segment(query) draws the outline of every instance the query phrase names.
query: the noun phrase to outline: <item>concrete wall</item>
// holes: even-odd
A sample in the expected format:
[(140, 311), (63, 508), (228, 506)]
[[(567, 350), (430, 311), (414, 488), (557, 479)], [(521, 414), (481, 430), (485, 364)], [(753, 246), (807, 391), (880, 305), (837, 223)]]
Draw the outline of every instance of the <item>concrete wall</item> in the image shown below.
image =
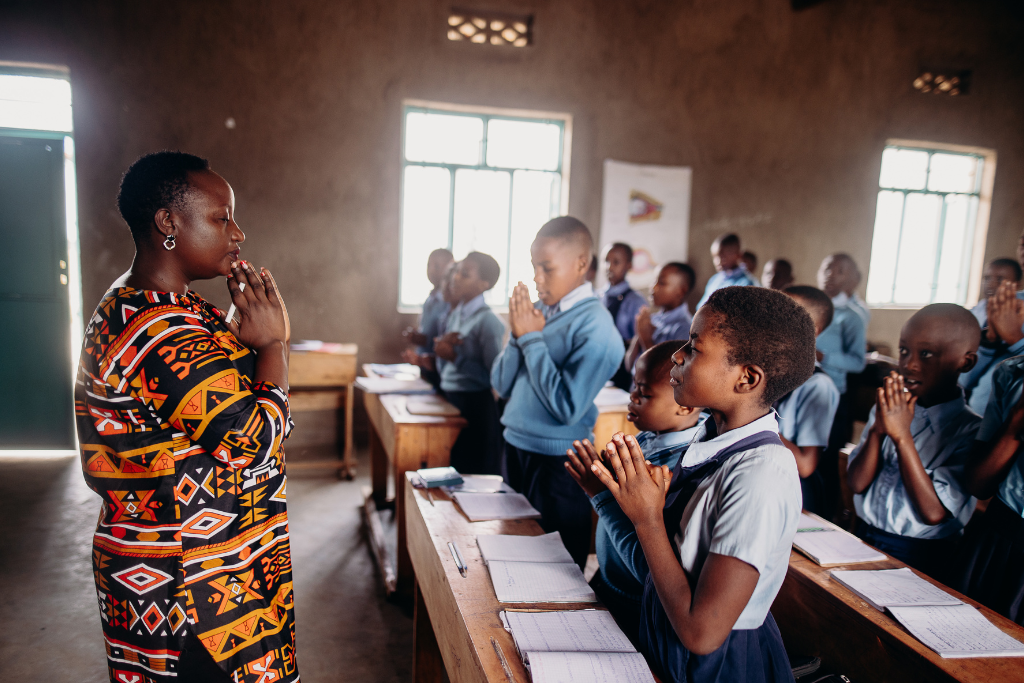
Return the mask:
[[(820, 258), (838, 249), (850, 252), (867, 268), (881, 148), (890, 137), (995, 147), (999, 155), (987, 255), (1009, 255), (1024, 223), (1024, 86), (1024, 18), (1017, 2), (830, 0), (796, 13), (786, 0), (632, 0), (489, 0), (480, 6), (535, 14), (535, 47), (518, 49), (451, 43), (444, 38), (448, 2), (429, 0), (318, 2), (303, 0), (8, 2), (0, 6), (0, 59), (57, 63), (69, 65), (74, 89), (85, 307), (89, 311), (112, 280), (128, 267), (133, 252), (128, 233), (113, 208), (119, 175), (140, 153), (177, 147), (205, 156), (234, 185), (247, 258), (274, 271), (290, 307), (295, 337), (358, 342), (364, 359), (394, 360), (401, 347), (398, 333), (413, 317), (397, 314), (400, 110), (403, 98), (571, 112), (574, 118), (570, 212), (598, 228), (603, 159), (693, 166), (694, 172), (690, 249), (701, 283), (713, 272), (707, 250), (716, 233), (735, 229), (762, 259), (784, 255), (794, 262), (799, 281), (812, 282)], [(923, 63), (973, 68), (972, 92), (961, 99), (917, 95), (910, 84)], [(227, 300), (220, 282), (196, 285), (216, 302)], [(876, 331), (890, 337), (895, 322)]]

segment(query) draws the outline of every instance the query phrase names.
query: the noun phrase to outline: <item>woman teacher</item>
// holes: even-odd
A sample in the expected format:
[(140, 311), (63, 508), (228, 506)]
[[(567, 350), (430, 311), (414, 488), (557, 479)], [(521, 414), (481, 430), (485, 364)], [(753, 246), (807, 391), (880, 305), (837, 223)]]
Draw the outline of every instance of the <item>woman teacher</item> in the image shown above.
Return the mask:
[[(104, 501), (93, 544), (93, 564), (111, 681), (122, 683), (162, 681), (261, 683), (297, 681), (291, 567), (285, 496), (285, 466), (282, 445), (291, 428), (287, 391), (289, 320), (273, 276), (239, 259), (244, 234), (235, 221), (233, 189), (202, 158), (178, 152), (160, 152), (142, 157), (124, 173), (117, 204), (135, 242), (136, 254), (131, 269), (112, 284), (87, 326), (76, 387), (76, 418), (86, 482)], [(239, 318), (233, 321), (188, 288), (191, 282), (224, 276)]]

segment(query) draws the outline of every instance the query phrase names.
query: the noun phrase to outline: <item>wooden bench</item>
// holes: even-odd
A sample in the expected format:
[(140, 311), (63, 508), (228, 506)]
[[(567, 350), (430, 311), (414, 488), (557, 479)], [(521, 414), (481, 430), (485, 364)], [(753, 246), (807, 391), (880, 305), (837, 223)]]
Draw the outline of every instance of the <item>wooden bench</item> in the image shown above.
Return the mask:
[(330, 410), (338, 411), (344, 408), (344, 431), (342, 457), (340, 462), (315, 461), (290, 464), (291, 469), (296, 465), (309, 466), (330, 464), (338, 468), (339, 477), (350, 480), (355, 476), (355, 462), (353, 448), (353, 428), (354, 384), (356, 376), (358, 346), (354, 344), (342, 344), (329, 351), (291, 351), (289, 358), (289, 365), (290, 411), (295, 413)]
[[(890, 616), (875, 609), (852, 592), (829, 578), (830, 569), (823, 568), (794, 550), (791, 555), (787, 577), (771, 609), (789, 653), (821, 657), (824, 667), (849, 676), (854, 681), (871, 681), (879, 683), (981, 682), (1024, 683), (1024, 658), (1004, 658), (943, 659), (915, 638)], [(991, 622), (1018, 640), (1024, 641), (1024, 628), (914, 570), (927, 580), (968, 603), (978, 607)], [(853, 565), (849, 569), (889, 569), (907, 566), (892, 557), (882, 562)]]

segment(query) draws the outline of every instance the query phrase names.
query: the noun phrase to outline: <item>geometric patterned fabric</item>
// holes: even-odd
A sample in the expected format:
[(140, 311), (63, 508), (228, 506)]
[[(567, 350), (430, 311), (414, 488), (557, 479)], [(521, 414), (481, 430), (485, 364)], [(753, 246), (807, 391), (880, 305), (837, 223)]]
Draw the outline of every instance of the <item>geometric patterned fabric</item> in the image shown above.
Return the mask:
[(297, 682), (291, 562), (286, 505), (286, 481), (283, 442), (292, 428), (287, 395), (273, 383), (252, 381), (256, 355), (240, 343), (222, 322), (222, 313), (199, 296), (121, 288), (107, 291), (87, 327), (76, 384), (75, 407), (84, 478), (103, 501), (93, 544), (93, 568), (111, 681), (119, 683), (153, 683), (177, 680), (177, 664), (186, 633), (194, 633), (219, 665), (239, 683)]

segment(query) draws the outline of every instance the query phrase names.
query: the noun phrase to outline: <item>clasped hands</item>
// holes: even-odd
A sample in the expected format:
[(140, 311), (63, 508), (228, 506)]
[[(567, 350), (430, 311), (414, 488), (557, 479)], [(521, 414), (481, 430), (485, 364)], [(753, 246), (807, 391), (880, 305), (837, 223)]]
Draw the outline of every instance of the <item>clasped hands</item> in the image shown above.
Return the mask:
[(653, 345), (654, 327), (651, 318), (650, 308), (647, 306), (643, 306), (635, 317), (635, 327), (636, 333), (645, 349), (649, 348)]
[[(238, 313), (238, 320), (228, 320), (225, 312), (225, 323), (233, 335), (244, 345), (257, 351), (279, 345), (286, 346), (290, 340), (290, 322), (287, 310), (271, 272), (262, 267), (258, 273), (254, 266), (246, 261), (236, 260), (231, 263), (231, 272), (227, 277), (227, 287)], [(245, 284), (244, 292), (240, 284)]]
[(434, 339), (434, 352), (437, 357), (453, 363), (456, 359), (456, 346), (461, 346), (464, 342), (463, 336), (457, 332), (450, 332)]
[(1024, 326), (1024, 302), (1017, 298), (1016, 286), (1012, 282), (1004, 281), (992, 296), (987, 299), (986, 309), (987, 321), (987, 341), (994, 342), (1001, 340), (1010, 346), (1024, 338), (1022, 330)]
[(623, 511), (636, 526), (645, 523), (662, 524), (662, 513), (672, 475), (667, 465), (656, 466), (647, 461), (635, 438), (617, 431), (605, 451), (605, 462), (598, 454), (589, 440), (574, 441), (574, 450), (567, 450), (568, 461), (565, 468), (591, 498), (604, 490), (610, 491)]
[(876, 394), (876, 406), (875, 421), (871, 429), (879, 436), (888, 436), (897, 444), (912, 440), (911, 428), (915, 407), (918, 399), (906, 391), (903, 376), (892, 370), (889, 376), (884, 379), (883, 387), (878, 388)]
[(528, 289), (521, 280), (515, 287), (509, 300), (509, 320), (512, 337), (518, 338), (528, 333), (543, 331), (545, 324), (544, 314), (532, 304)]

